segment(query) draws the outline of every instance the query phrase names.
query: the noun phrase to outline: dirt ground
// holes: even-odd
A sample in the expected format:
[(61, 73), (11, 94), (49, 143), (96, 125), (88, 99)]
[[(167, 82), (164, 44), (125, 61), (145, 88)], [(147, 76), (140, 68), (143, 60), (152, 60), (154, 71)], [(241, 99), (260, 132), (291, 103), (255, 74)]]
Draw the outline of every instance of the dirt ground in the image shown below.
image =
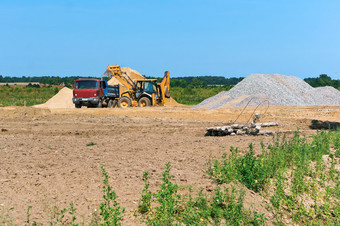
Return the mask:
[[(31, 220), (46, 225), (57, 206), (60, 210), (73, 202), (79, 216), (88, 222), (91, 216), (102, 200), (101, 190), (102, 186), (102, 177), (99, 165), (103, 165), (111, 177), (110, 182), (119, 197), (118, 201), (125, 209), (123, 225), (132, 225), (141, 224), (138, 218), (132, 214), (137, 208), (143, 185), (141, 178), (143, 171), (150, 171), (150, 189), (155, 192), (161, 184), (161, 177), (166, 161), (171, 163), (174, 180), (180, 187), (181, 192), (186, 191), (191, 184), (196, 191), (202, 186), (208, 194), (216, 186), (204, 172), (209, 157), (220, 157), (224, 152), (228, 152), (230, 146), (236, 146), (246, 151), (250, 141), (258, 148), (262, 139), (266, 145), (272, 142), (273, 136), (204, 137), (205, 129), (212, 126), (222, 126), (238, 117), (242, 109), (204, 110), (194, 110), (187, 107), (168, 107), (115, 109), (41, 109), (26, 107), (9, 107), (0, 109), (0, 217), (9, 214), (15, 223), (21, 225), (25, 224), (27, 207), (32, 205)], [(316, 133), (309, 129), (312, 119), (335, 121), (340, 121), (340, 107), (270, 107), (264, 115), (265, 109), (256, 109), (262, 114), (261, 122), (276, 121), (280, 125), (272, 130), (289, 134), (298, 127), (306, 134)], [(246, 191), (246, 206), (256, 206), (270, 220), (272, 214), (265, 212), (260, 195)], [(255, 108), (249, 108), (239, 117), (238, 122), (246, 122)], [(91, 141), (97, 145), (87, 146)]]

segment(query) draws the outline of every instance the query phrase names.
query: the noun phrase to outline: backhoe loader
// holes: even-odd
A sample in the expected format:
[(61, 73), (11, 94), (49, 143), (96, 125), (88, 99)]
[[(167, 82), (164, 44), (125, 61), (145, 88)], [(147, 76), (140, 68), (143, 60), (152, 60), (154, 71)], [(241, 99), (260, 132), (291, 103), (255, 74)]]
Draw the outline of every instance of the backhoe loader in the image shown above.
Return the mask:
[(116, 65), (108, 65), (104, 75), (114, 77), (128, 90), (119, 94), (119, 98), (117, 103), (118, 107), (125, 108), (133, 106), (145, 107), (150, 106), (163, 106), (165, 102), (165, 98), (170, 98), (170, 73), (166, 70), (164, 77), (159, 84), (156, 79), (152, 79), (132, 80), (127, 74), (122, 72), (120, 66)]

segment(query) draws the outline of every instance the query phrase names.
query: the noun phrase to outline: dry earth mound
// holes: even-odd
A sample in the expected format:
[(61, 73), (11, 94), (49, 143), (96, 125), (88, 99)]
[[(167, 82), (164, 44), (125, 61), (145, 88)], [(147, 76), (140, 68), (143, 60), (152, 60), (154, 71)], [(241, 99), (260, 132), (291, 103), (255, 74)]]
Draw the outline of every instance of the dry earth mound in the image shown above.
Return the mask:
[(74, 92), (70, 89), (66, 87), (64, 87), (54, 96), (45, 103), (43, 104), (33, 106), (33, 107), (40, 108), (47, 108), (51, 109), (60, 108), (73, 108), (75, 107), (72, 101), (73, 93)]
[(223, 91), (216, 95), (205, 100), (199, 104), (193, 107), (194, 108), (216, 109), (238, 107), (245, 107), (250, 100), (249, 106), (256, 106), (264, 102), (268, 101), (270, 105), (285, 106), (305, 106), (328, 105), (338, 105), (340, 102), (340, 91), (339, 91), (332, 87), (326, 87), (314, 88), (312, 87), (301, 79), (293, 76), (288, 76), (277, 74), (269, 75), (271, 74), (252, 74), (244, 79), (229, 91)]
[(169, 98), (165, 98), (165, 104), (163, 105), (171, 107), (178, 106), (183, 106), (183, 105), (178, 103), (176, 100), (171, 97)]

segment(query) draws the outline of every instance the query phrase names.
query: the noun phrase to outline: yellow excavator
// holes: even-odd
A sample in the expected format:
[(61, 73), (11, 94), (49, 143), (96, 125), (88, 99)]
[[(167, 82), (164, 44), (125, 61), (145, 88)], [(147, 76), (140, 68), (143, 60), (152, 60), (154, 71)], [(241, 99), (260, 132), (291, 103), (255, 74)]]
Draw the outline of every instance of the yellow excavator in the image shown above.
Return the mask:
[(122, 72), (120, 66), (116, 65), (108, 65), (104, 75), (116, 78), (126, 89), (127, 91), (120, 93), (117, 103), (118, 107), (125, 108), (133, 106), (145, 107), (150, 106), (163, 106), (165, 102), (165, 98), (170, 98), (170, 73), (166, 70), (164, 77), (159, 84), (156, 79), (150, 79), (132, 80), (127, 74)]

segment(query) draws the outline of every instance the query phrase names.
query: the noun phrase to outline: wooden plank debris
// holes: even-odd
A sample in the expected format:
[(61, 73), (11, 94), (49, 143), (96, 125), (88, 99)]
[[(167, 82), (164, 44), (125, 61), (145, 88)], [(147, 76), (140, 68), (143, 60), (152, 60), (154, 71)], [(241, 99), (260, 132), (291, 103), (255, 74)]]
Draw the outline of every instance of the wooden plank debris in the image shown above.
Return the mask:
[(273, 135), (276, 133), (272, 131), (262, 131), (261, 128), (264, 127), (271, 127), (280, 125), (276, 122), (267, 122), (265, 123), (251, 123), (243, 125), (238, 124), (234, 124), (229, 126), (214, 127), (210, 127), (205, 130), (207, 131), (205, 135), (206, 136), (224, 136), (249, 135)]

